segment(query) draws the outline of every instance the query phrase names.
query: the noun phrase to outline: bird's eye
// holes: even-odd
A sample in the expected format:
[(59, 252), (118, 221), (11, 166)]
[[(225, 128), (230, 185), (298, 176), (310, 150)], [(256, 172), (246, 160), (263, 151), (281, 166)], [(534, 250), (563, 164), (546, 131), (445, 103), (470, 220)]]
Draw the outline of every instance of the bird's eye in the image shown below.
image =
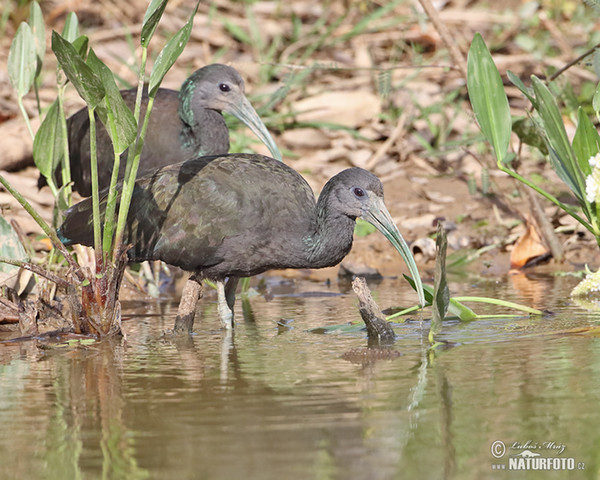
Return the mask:
[(225, 83), (220, 83), (219, 85), (219, 89), (223, 92), (227, 92), (231, 91), (231, 86)]
[(359, 198), (364, 196), (366, 195), (364, 190), (362, 188), (358, 187), (354, 187), (353, 190), (354, 195)]

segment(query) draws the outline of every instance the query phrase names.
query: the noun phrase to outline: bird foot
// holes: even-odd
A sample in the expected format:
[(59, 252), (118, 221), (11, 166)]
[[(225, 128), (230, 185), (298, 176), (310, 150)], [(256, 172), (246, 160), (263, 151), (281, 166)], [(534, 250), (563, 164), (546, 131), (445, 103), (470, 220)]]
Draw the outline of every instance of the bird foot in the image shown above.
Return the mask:
[(224, 329), (229, 330), (233, 329), (233, 318), (234, 314), (233, 309), (233, 303), (230, 304), (228, 292), (226, 292), (225, 284), (221, 281), (217, 282), (218, 306), (218, 311), (222, 326)]

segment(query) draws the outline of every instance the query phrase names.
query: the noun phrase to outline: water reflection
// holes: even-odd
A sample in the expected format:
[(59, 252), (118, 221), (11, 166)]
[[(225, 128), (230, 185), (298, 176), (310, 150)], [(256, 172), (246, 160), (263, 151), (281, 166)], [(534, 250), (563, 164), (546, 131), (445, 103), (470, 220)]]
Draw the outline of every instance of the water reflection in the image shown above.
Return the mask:
[[(492, 465), (508, 461), (495, 459), (490, 452), (492, 442), (553, 442), (567, 445), (564, 454), (585, 462), (586, 470), (570, 472), (570, 478), (595, 476), (598, 469), (597, 451), (600, 389), (593, 380), (600, 369), (599, 341), (594, 336), (555, 334), (566, 325), (587, 325), (595, 319), (566, 305), (564, 280), (544, 279), (545, 287), (530, 290), (541, 307), (555, 310), (555, 316), (536, 321), (495, 319), (467, 324), (448, 322), (443, 337), (457, 346), (431, 353), (424, 338), (425, 329), (418, 318), (397, 327), (400, 338), (393, 348), (401, 355), (389, 360), (347, 361), (344, 353), (367, 347), (364, 334), (317, 335), (307, 332), (311, 328), (359, 319), (355, 299), (348, 292), (333, 296), (296, 295), (320, 286), (304, 285), (292, 296), (275, 293), (270, 301), (259, 295), (238, 304), (238, 321), (234, 333), (221, 332), (215, 304), (204, 302), (194, 337), (173, 341), (161, 334), (172, 326), (175, 310), (170, 303), (135, 305), (135, 315), (124, 323), (127, 340), (72, 349), (41, 349), (32, 342), (0, 345), (0, 478), (300, 478), (398, 479), (402, 478), (514, 478), (514, 472), (492, 472)], [(529, 304), (533, 301), (516, 283), (479, 280), (464, 287), (461, 293), (494, 296)], [(408, 301), (398, 295), (401, 282), (383, 282), (374, 293), (383, 307)]]

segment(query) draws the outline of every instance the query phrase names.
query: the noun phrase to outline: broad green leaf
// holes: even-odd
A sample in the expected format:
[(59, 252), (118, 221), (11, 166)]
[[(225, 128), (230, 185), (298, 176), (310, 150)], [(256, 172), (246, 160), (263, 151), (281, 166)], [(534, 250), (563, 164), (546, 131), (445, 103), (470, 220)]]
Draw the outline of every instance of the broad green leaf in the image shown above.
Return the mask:
[(69, 42), (73, 42), (79, 35), (78, 24), (78, 18), (74, 12), (69, 12), (66, 17), (65, 22), (63, 29), (62, 36), (65, 40)]
[[(12, 226), (0, 215), (0, 256), (3, 257), (15, 260), (26, 261), (28, 260), (25, 250)], [(0, 273), (6, 273), (18, 268), (18, 267), (0, 262)]]
[(183, 50), (190, 36), (194, 18), (199, 4), (198, 2), (193, 12), (187, 22), (165, 46), (157, 57), (150, 77), (148, 90), (150, 96), (154, 96), (167, 72), (172, 66)]
[(68, 79), (73, 85), (89, 107), (93, 109), (101, 102), (104, 97), (105, 93), (101, 80), (90, 68), (79, 54), (73, 45), (62, 37), (57, 32), (53, 31), (52, 36), (52, 48), (60, 65)]
[(545, 84), (535, 76), (532, 76), (532, 83), (538, 105), (538, 111), (550, 148), (551, 163), (560, 177), (569, 187), (576, 196), (581, 200), (585, 195), (585, 183), (566, 132), (562, 118), (554, 97)]
[(511, 129), (511, 119), (508, 101), (500, 75), (486, 46), (481, 36), (478, 32), (474, 37), (468, 55), (468, 70), (467, 83), (469, 96), (473, 110), (482, 131), (488, 141), (492, 144), (498, 162), (504, 161), (508, 151)]
[(507, 76), (512, 83), (526, 96), (535, 108), (537, 108), (537, 102), (535, 99), (532, 89), (525, 86), (521, 79), (512, 72), (507, 70)]
[(600, 152), (600, 136), (592, 123), (581, 107), (577, 111), (578, 119), (576, 132), (573, 141), (573, 149), (582, 173), (586, 176), (591, 173), (591, 168), (588, 160)]
[(35, 41), (37, 59), (36, 78), (40, 74), (46, 49), (45, 29), (45, 25), (42, 12), (38, 2), (33, 0), (30, 7), (30, 17), (29, 21)]
[(429, 335), (430, 335), (430, 342), (434, 342), (432, 335), (437, 334), (442, 331), (442, 323), (448, 310), (450, 296), (446, 278), (446, 269), (445, 265), (447, 245), (446, 233), (440, 223), (438, 223), (436, 243), (436, 259), (434, 277), (434, 291), (432, 301), (432, 317)]
[(27, 23), (22, 22), (17, 31), (11, 45), (8, 57), (8, 73), (11, 84), (21, 98), (28, 93), (33, 83), (35, 77), (37, 65), (37, 59), (35, 42), (35, 38), (31, 29)]
[(63, 154), (63, 132), (58, 101), (56, 99), (50, 107), (35, 136), (33, 146), (33, 156), (35, 164), (45, 178), (51, 177)]
[(105, 109), (98, 109), (98, 113), (112, 141), (116, 153), (120, 154), (126, 150), (135, 140), (137, 133), (137, 125), (133, 114), (129, 108), (125, 103), (115, 82), (113, 74), (110, 70), (96, 55), (92, 48), (90, 49), (87, 60), (87, 63), (94, 72), (101, 80), (105, 90), (104, 105)]
[(143, 22), (141, 37), (141, 46), (147, 48), (161, 18), (166, 6), (168, 0), (152, 0), (146, 11)]

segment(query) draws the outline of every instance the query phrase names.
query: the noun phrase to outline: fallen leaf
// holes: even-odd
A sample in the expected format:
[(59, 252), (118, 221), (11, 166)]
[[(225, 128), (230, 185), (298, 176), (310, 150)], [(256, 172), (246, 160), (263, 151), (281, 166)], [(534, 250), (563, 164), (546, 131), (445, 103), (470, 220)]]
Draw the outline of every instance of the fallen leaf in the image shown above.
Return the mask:
[(549, 250), (543, 243), (536, 229), (532, 223), (528, 223), (525, 233), (517, 240), (511, 253), (510, 262), (511, 260), (511, 268), (515, 269), (519, 269), (526, 265), (530, 261), (540, 256), (548, 254)]

